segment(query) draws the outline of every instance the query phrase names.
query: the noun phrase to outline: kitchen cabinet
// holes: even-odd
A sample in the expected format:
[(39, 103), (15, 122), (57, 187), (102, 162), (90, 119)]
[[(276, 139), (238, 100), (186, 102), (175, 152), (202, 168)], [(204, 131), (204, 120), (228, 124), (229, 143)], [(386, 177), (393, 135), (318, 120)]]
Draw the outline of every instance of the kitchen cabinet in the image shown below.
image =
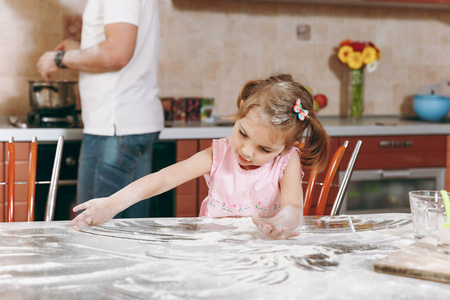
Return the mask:
[(398, 169), (428, 167), (445, 167), (446, 163), (446, 147), (447, 137), (444, 135), (420, 135), (418, 136), (386, 136), (366, 137), (362, 136), (358, 137), (341, 137), (342, 140), (348, 139), (350, 143), (349, 148), (343, 158), (343, 165), (347, 164), (357, 140), (359, 139), (363, 141), (362, 147), (355, 166), (355, 170), (380, 169)]
[[(175, 207), (175, 217), (194, 217), (198, 215), (197, 201), (198, 197), (198, 183), (199, 179), (194, 179), (177, 187), (175, 192), (176, 196)], [(176, 159), (177, 162), (184, 160), (188, 158), (198, 152), (199, 146), (199, 140), (195, 139), (190, 139), (186, 140), (177, 140)]]
[[(5, 193), (6, 189), (4, 185), (0, 185), (0, 222), (3, 222), (5, 219), (6, 204), (5, 201)], [(4, 152), (5, 143), (0, 143), (0, 182), (5, 182), (5, 161), (4, 156), (5, 150)]]
[[(198, 216), (201, 203), (208, 193), (208, 189), (204, 177), (203, 176), (185, 183), (176, 188), (176, 192), (175, 217), (194, 217)], [(198, 152), (211, 146), (212, 139), (190, 139), (186, 140), (177, 140), (176, 162), (178, 162), (186, 159)]]

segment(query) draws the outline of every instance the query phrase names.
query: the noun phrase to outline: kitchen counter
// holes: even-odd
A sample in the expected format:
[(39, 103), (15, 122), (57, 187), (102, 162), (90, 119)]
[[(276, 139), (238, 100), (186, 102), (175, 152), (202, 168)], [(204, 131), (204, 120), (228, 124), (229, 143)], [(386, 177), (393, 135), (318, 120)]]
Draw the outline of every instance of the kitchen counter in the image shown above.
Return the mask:
[[(426, 122), (411, 118), (404, 118), (384, 116), (378, 116), (374, 117), (368, 116), (360, 120), (352, 120), (348, 118), (332, 117), (320, 117), (320, 120), (330, 136), (369, 136), (392, 135), (445, 135), (450, 134), (450, 119), (443, 122)], [(160, 139), (200, 139), (219, 138), (231, 135), (232, 127), (224, 127), (225, 122), (219, 120), (216, 124), (180, 123), (168, 123), (162, 133), (161, 131)]]
[[(347, 118), (331, 117), (325, 116), (319, 118), (330, 136), (369, 136), (392, 135), (445, 135), (450, 134), (450, 119), (443, 122), (425, 122), (412, 118), (404, 118), (384, 116), (367, 116), (357, 122)], [(232, 129), (231, 125), (221, 120), (211, 124), (195, 123), (166, 122), (166, 128), (160, 133), (160, 140), (193, 139), (202, 139), (221, 138), (231, 135)], [(30, 141), (33, 136), (37, 137), (39, 141), (56, 141), (59, 135), (64, 135), (66, 140), (80, 140), (82, 137), (82, 128), (30, 128), (24, 129), (20, 128), (16, 128), (9, 124), (7, 117), (0, 117), (0, 132), (1, 140), (7, 140), (9, 136), (14, 136), (16, 141)]]
[(249, 218), (230, 218), (216, 219), (198, 218), (118, 219), (99, 226), (86, 227), (81, 231), (74, 231), (69, 221), (45, 222), (0, 223), (0, 295), (6, 299), (229, 299), (443, 299), (448, 298), (449, 284), (374, 272), (374, 262), (414, 243), (410, 214), (374, 214), (368, 215), (306, 217), (305, 224), (299, 228), (301, 235), (288, 240), (271, 240), (258, 231)]

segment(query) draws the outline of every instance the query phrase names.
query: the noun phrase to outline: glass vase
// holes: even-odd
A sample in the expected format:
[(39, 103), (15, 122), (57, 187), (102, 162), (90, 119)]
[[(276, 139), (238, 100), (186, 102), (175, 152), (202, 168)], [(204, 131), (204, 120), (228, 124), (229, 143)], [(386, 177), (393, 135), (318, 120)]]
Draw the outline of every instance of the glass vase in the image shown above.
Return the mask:
[(364, 69), (361, 68), (356, 70), (350, 70), (349, 87), (349, 93), (350, 114), (351, 118), (356, 119), (361, 119), (363, 115), (364, 97), (364, 72), (363, 74)]

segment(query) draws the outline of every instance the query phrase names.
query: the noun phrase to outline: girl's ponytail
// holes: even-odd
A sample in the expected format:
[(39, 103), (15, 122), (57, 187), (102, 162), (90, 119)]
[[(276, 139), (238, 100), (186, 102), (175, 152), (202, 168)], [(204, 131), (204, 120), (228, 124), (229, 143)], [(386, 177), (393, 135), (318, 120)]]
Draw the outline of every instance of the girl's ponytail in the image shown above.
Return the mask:
[(328, 164), (329, 146), (329, 138), (327, 133), (323, 126), (317, 119), (314, 115), (312, 117), (310, 114), (309, 119), (310, 124), (307, 130), (308, 130), (307, 139), (302, 150), (301, 162), (303, 166), (307, 167), (309, 169), (317, 169), (319, 173), (324, 170)]

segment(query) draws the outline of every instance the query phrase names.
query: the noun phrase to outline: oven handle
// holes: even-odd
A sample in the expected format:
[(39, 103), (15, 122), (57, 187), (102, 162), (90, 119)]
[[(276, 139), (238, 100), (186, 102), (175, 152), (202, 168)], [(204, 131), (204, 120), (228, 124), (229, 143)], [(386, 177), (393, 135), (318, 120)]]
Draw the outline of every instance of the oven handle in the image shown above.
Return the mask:
[(382, 170), (381, 177), (381, 178), (385, 179), (400, 178), (408, 178), (411, 176), (411, 172), (408, 170), (395, 170), (391, 171), (387, 170)]
[(405, 148), (412, 147), (414, 144), (414, 142), (410, 140), (381, 140), (379, 143), (380, 148)]
[[(354, 171), (350, 181), (352, 182), (365, 181), (370, 181), (383, 179), (394, 179), (398, 178), (403, 179), (436, 178), (440, 190), (445, 187), (445, 177), (446, 167), (436, 167), (434, 168), (420, 168), (398, 169), (384, 169), (362, 170), (356, 170)], [(341, 182), (343, 178), (345, 171), (339, 171), (339, 182)]]

